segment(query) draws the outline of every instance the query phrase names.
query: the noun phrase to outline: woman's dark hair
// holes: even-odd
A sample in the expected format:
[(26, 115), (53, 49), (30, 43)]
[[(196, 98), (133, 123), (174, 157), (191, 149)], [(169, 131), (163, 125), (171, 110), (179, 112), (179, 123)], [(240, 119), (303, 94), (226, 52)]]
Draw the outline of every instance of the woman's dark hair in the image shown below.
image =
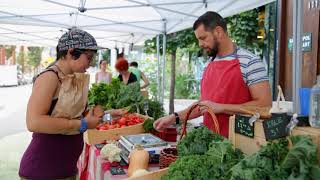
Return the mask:
[(58, 49), (58, 45), (56, 48), (56, 61), (57, 61), (61, 58), (66, 56), (67, 54), (68, 50), (64, 50), (60, 51)]
[[(56, 61), (57, 61), (61, 58), (66, 56), (68, 52), (68, 50), (64, 50), (60, 51), (58, 49), (58, 45), (56, 48)], [(86, 49), (74, 49), (71, 55), (75, 58), (73, 59), (78, 59), (81, 55), (82, 53), (86, 51)], [(96, 53), (98, 51), (96, 50), (92, 50)]]
[(99, 63), (100, 66), (102, 63), (103, 62), (107, 62), (107, 60), (101, 60)]
[(130, 63), (130, 66), (136, 67), (137, 68), (138, 67), (138, 63), (134, 61)]
[(199, 17), (195, 22), (194, 21), (193, 28), (194, 32), (199, 26), (203, 24), (205, 28), (206, 31), (210, 31), (214, 29), (214, 28), (218, 26), (222, 27), (225, 32), (227, 32), (227, 27), (226, 22), (223, 17), (219, 14), (215, 12), (211, 11), (209, 11), (207, 12)]

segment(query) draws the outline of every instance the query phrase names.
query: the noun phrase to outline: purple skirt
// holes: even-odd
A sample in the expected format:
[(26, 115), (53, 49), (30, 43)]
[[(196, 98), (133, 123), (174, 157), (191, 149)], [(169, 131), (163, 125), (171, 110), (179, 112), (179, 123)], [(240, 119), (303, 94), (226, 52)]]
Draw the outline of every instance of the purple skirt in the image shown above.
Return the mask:
[(80, 155), (83, 149), (83, 134), (73, 135), (41, 134), (43, 133), (33, 133), (33, 137), (31, 142), (24, 154), (20, 163), (19, 176), (29, 179), (36, 180), (45, 180), (61, 179), (76, 175), (77, 173), (77, 162)]

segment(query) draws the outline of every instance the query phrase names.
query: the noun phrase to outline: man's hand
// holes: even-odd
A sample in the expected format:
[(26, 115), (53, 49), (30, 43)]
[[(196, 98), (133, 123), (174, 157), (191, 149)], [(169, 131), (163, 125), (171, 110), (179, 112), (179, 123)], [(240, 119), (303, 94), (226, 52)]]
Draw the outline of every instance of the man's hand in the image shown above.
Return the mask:
[(175, 117), (172, 113), (172, 115), (170, 115), (160, 118), (154, 122), (153, 126), (155, 130), (160, 131), (162, 131), (171, 125), (173, 125), (175, 122)]
[(221, 104), (206, 100), (204, 101), (199, 102), (200, 107), (200, 111), (202, 115), (203, 115), (203, 114), (208, 112), (206, 107), (203, 107), (203, 105), (206, 106), (210, 107), (210, 108), (215, 114), (219, 114), (224, 113), (224, 104)]
[(125, 109), (110, 109), (112, 110), (108, 110), (103, 113), (108, 113), (112, 116), (118, 117), (116, 116), (122, 116), (128, 113), (129, 112)]

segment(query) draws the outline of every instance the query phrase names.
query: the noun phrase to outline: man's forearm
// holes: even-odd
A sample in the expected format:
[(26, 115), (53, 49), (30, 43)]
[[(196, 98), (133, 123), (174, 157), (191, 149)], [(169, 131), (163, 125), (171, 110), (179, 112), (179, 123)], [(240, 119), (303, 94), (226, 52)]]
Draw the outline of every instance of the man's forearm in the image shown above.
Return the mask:
[(250, 106), (265, 107), (269, 107), (273, 106), (269, 103), (263, 103), (259, 101), (253, 100), (254, 101), (250, 101), (242, 104), (222, 104), (224, 111), (225, 115), (226, 114), (232, 115), (238, 113), (242, 113), (244, 114), (248, 112), (243, 109), (244, 104), (246, 106)]
[(188, 119), (186, 119), (187, 114), (189, 110), (191, 107), (191, 106), (186, 109), (179, 112), (178, 113), (179, 117), (182, 122), (192, 119), (197, 118), (201, 116), (201, 114), (198, 107), (197, 107), (194, 109), (193, 110), (190, 115)]

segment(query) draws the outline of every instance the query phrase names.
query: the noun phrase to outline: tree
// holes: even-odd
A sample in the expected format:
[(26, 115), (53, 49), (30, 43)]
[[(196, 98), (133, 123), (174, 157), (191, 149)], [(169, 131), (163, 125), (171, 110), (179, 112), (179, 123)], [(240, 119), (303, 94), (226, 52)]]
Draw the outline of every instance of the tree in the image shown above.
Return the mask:
[[(167, 35), (166, 51), (170, 56), (171, 65), (170, 63), (171, 70), (170, 79), (170, 86), (169, 107), (169, 113), (173, 113), (174, 111), (174, 96), (175, 88), (176, 68), (176, 55), (178, 48), (182, 49), (186, 49), (186, 52), (190, 53), (190, 60), (191, 58), (192, 53), (193, 53), (199, 49), (194, 48), (197, 43), (197, 41), (195, 37), (192, 29), (188, 29), (181, 31)], [(145, 52), (148, 53), (155, 53), (156, 51), (156, 38), (153, 38), (153, 39), (145, 41)], [(163, 49), (162, 44), (162, 39), (160, 39), (160, 50), (161, 54)]]
[(37, 66), (39, 65), (41, 61), (41, 57), (43, 49), (42, 47), (30, 47), (26, 48), (28, 49), (28, 64), (32, 66)]
[(14, 64), (15, 64), (16, 58), (15, 54), (16, 46), (12, 45), (0, 45), (0, 47), (5, 48), (6, 58), (7, 59), (12, 58), (12, 62), (9, 63)]
[(25, 62), (27, 55), (26, 55), (24, 46), (20, 46), (20, 49), (18, 57), (18, 64), (21, 65), (21, 70), (23, 74), (25, 71)]
[(108, 64), (112, 63), (111, 62), (111, 50), (109, 49), (107, 49), (103, 51), (102, 54), (102, 59), (107, 61)]
[(28, 59), (29, 59), (27, 63), (29, 65), (33, 67), (34, 71), (37, 69), (41, 62), (42, 58), (42, 54), (43, 48), (41, 47), (28, 47)]
[(258, 9), (252, 9), (254, 10), (247, 11), (230, 17), (226, 18), (228, 30), (229, 35), (237, 45), (241, 47), (249, 50), (255, 53), (256, 52), (260, 52), (264, 42), (260, 42), (257, 38), (259, 28), (258, 23)]

